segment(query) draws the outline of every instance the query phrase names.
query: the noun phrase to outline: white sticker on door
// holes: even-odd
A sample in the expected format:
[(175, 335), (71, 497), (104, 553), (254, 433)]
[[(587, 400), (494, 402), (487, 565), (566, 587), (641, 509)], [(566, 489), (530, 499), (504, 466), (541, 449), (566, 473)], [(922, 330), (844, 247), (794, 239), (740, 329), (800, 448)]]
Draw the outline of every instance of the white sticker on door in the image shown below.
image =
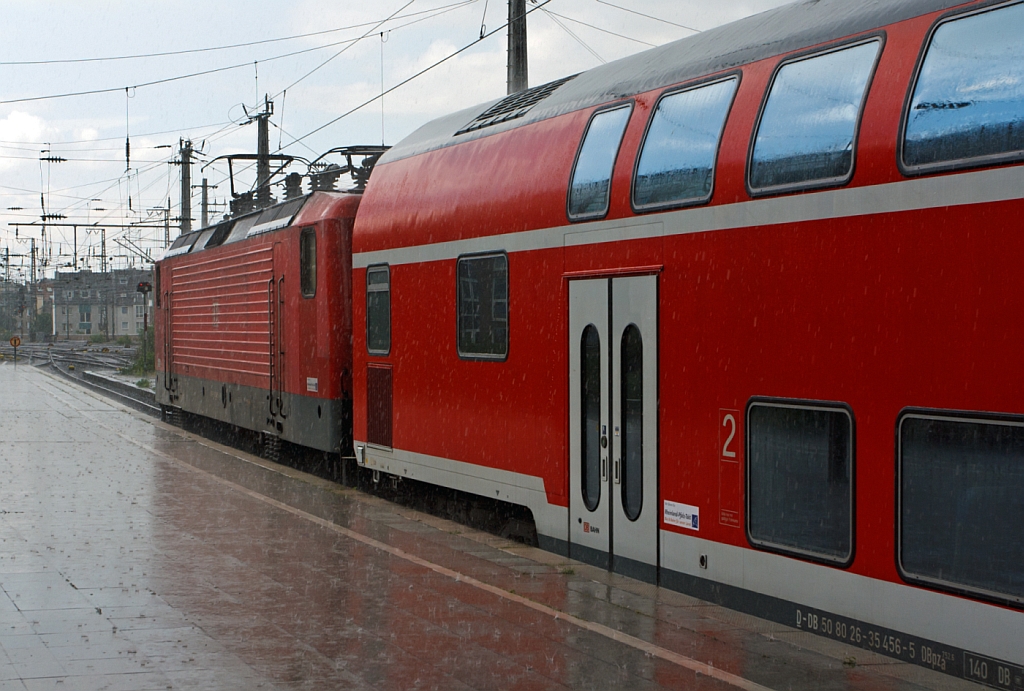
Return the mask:
[(699, 507), (668, 501), (664, 501), (664, 522), (667, 524), (680, 527), (691, 530), (699, 531)]
[(318, 378), (306, 378), (307, 392), (318, 392)]

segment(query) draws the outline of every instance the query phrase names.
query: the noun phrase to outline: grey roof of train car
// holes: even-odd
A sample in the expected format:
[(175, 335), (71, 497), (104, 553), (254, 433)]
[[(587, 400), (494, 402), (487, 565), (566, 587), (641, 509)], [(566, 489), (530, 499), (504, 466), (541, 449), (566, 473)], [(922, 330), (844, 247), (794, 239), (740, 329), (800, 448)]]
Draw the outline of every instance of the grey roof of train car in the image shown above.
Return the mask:
[(523, 117), (456, 136), (457, 132), (501, 99), (496, 100), (445, 116), (425, 124), (390, 150), (381, 160), (382, 164), (490, 135), (567, 113), (720, 72), (748, 63), (865, 32), (913, 17), (965, 4), (965, 0), (802, 0), (603, 65), (583, 73), (560, 87), (551, 95), (539, 103)]

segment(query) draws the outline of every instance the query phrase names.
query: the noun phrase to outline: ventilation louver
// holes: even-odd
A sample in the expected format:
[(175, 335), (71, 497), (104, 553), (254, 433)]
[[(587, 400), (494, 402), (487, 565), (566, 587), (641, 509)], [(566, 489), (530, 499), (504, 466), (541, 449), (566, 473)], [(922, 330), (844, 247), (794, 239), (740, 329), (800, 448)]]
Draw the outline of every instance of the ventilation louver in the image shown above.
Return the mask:
[(488, 109), (463, 128), (456, 132), (456, 136), (522, 117), (538, 103), (549, 96), (562, 85), (579, 75), (572, 75), (567, 77), (511, 95), (500, 101)]

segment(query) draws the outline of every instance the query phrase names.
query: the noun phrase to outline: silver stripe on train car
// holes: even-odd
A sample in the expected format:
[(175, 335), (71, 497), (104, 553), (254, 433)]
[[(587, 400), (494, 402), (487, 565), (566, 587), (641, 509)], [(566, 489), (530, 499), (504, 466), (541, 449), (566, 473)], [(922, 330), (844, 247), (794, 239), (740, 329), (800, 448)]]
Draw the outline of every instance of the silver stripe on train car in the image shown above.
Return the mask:
[(798, 195), (789, 195), (734, 204), (702, 207), (674, 212), (563, 226), (454, 241), (353, 254), (353, 268), (361, 269), (376, 263), (411, 264), (455, 259), (464, 254), (501, 249), (511, 253), (624, 240), (759, 227), (1016, 200), (1024, 198), (1024, 165), (925, 178), (872, 186), (848, 188)]

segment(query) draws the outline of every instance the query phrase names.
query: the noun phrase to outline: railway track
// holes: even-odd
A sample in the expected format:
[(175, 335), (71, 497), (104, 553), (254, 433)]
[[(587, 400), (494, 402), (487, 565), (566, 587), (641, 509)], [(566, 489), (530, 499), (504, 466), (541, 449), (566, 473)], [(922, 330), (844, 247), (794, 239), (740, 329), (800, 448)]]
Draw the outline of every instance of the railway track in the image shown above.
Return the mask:
[[(153, 392), (105, 377), (103, 371), (117, 371), (129, 365), (135, 356), (136, 348), (105, 345), (27, 343), (17, 349), (18, 362), (38, 366), (49, 367), (61, 376), (140, 411), (159, 416), (160, 408), (156, 404)], [(3, 344), (0, 348), (0, 355), (5, 359), (14, 359), (14, 348)], [(101, 373), (92, 373), (96, 369)]]

